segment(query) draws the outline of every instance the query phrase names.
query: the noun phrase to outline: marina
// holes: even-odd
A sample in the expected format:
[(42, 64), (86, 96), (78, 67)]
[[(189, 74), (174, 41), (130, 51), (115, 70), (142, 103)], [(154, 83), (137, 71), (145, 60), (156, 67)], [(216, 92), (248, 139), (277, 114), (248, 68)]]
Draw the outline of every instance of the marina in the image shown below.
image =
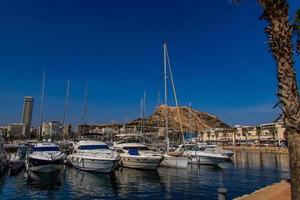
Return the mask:
[(92, 200), (96, 199), (113, 200), (125, 199), (162, 200), (166, 199), (213, 200), (300, 200), (300, 92), (297, 72), (300, 66), (297, 59), (300, 54), (300, 0), (264, 0), (252, 1), (230, 0), (221, 1), (197, 0), (184, 1), (176, 0), (153, 1), (149, 0), (110, 1), (106, 0), (66, 1), (12, 1), (0, 3), (0, 21), (2, 26), (0, 37), (0, 200), (54, 199), (75, 200)]
[(139, 198), (150, 199), (190, 199), (194, 198), (201, 199), (217, 199), (217, 188), (224, 187), (228, 189), (228, 199), (236, 198), (245, 194), (251, 193), (260, 188), (276, 182), (278, 182), (289, 177), (288, 155), (284, 154), (280, 154), (249, 152), (240, 151), (235, 153), (232, 161), (223, 163), (219, 166), (197, 165), (188, 165), (187, 169), (177, 168), (169, 168), (161, 167), (156, 170), (140, 170), (120, 167), (112, 173), (108, 174), (88, 172), (65, 166), (59, 175), (53, 177), (49, 175), (41, 177), (26, 177), (24, 170), (15, 176), (4, 175), (1, 177), (0, 188), (2, 199), (14, 199), (18, 198), (27, 199), (61, 199), (65, 198), (72, 199), (133, 199)]

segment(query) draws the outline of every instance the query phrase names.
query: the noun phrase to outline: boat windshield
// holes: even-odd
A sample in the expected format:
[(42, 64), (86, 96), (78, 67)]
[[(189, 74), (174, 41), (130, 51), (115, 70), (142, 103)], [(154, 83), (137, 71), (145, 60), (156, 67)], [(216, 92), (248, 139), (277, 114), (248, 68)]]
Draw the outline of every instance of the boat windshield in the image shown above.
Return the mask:
[(55, 147), (34, 147), (33, 146), (32, 151), (36, 152), (34, 151), (59, 151), (59, 147), (53, 146)]
[(83, 146), (79, 146), (78, 149), (83, 150), (94, 150), (105, 149), (109, 149), (108, 145), (81, 145)]
[[(187, 145), (185, 148), (186, 150), (191, 151), (195, 151), (200, 150), (202, 149), (195, 145)], [(182, 145), (181, 149), (184, 149), (184, 145), (183, 147)]]
[(144, 149), (144, 151), (151, 150), (147, 147), (125, 147), (122, 149), (127, 150), (133, 148), (143, 151)]

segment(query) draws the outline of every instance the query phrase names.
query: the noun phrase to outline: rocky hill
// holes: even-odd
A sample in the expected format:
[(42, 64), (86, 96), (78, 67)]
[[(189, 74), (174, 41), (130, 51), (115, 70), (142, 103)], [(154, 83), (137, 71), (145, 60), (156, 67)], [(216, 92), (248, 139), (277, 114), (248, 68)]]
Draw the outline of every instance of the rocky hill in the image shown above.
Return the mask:
[[(187, 130), (199, 132), (209, 128), (227, 128), (230, 126), (225, 123), (221, 121), (218, 117), (211, 115), (207, 113), (201, 112), (194, 109), (190, 109), (189, 107), (183, 106), (184, 107), (179, 107), (179, 111), (181, 120), (184, 130)], [(161, 105), (155, 109), (155, 112), (150, 116), (144, 120), (145, 126), (148, 127), (165, 127), (165, 123), (166, 109), (168, 112), (169, 129), (180, 130), (180, 126), (179, 119), (176, 107), (172, 107)], [(136, 125), (141, 124), (141, 119), (136, 119), (127, 125)]]

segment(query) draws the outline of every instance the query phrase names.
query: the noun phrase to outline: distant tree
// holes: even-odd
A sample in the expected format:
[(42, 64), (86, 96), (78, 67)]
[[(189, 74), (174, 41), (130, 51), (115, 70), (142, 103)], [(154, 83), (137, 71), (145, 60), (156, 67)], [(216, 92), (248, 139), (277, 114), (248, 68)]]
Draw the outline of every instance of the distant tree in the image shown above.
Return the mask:
[(256, 128), (256, 134), (258, 138), (258, 143), (260, 147), (261, 144), (261, 128), (262, 127), (258, 126)]
[(299, 36), (299, 10), (297, 13), (293, 22), (289, 22), (288, 16), (289, 12), (289, 8), (287, 0), (257, 0), (263, 9), (263, 13), (260, 19), (265, 19), (268, 23), (265, 31), (268, 36), (270, 50), (276, 63), (277, 68), (278, 90), (279, 101), (284, 117), (284, 122), (286, 126), (286, 130), (289, 152), (289, 157), (291, 180), (291, 196), (293, 200), (300, 200), (300, 145), (300, 107), (299, 94), (297, 84), (296, 75), (294, 67), (294, 56), (293, 54), (294, 50), (293, 46), (297, 47), (299, 51), (299, 37), (297, 39), (293, 45), (293, 33), (296, 33), (296, 37)]
[(233, 138), (233, 143), (234, 147), (236, 144), (236, 140), (237, 132), (238, 132), (237, 128), (233, 128), (232, 130)]
[(277, 127), (273, 127), (269, 129), (270, 133), (271, 133), (273, 142), (276, 144), (276, 137), (278, 132), (276, 128)]
[(245, 138), (245, 142), (247, 145), (248, 139), (248, 131), (246, 129), (242, 129), (242, 133)]

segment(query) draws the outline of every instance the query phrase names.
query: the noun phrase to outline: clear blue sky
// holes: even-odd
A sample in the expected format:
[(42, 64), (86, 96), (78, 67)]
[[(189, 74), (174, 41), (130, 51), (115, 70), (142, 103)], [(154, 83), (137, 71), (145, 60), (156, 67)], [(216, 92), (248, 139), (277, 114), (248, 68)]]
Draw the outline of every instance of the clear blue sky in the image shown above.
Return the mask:
[[(140, 99), (145, 89), (147, 93), (147, 115), (151, 114), (157, 103), (157, 92), (163, 93), (163, 54), (162, 43), (166, 40), (168, 44), (179, 101), (180, 105), (187, 105), (190, 100), (195, 108), (216, 115), (229, 124), (253, 124), (273, 121), (278, 115), (278, 110), (271, 109), (277, 101), (275, 65), (271, 56), (267, 51), (266, 38), (264, 31), (265, 22), (258, 19), (262, 12), (256, 1), (246, 0), (239, 6), (230, 4), (228, 0), (192, 0), (188, 1), (174, 0), (128, 0), (94, 0), (18, 1), (0, 1), (0, 92), (0, 124), (4, 125), (11, 122), (17, 122), (21, 120), (23, 97), (28, 94), (35, 98), (33, 121), (37, 124), (38, 118), (42, 75), (44, 68), (47, 75), (44, 120), (62, 120), (67, 79), (71, 75), (71, 90), (68, 120), (73, 123), (79, 123), (83, 105), (84, 85), (87, 79), (89, 83), (89, 93), (87, 122), (94, 123), (117, 121), (126, 121), (139, 117)], [(289, 1), (292, 13), (300, 6), (300, 0)], [(300, 71), (298, 62), (295, 70)]]

